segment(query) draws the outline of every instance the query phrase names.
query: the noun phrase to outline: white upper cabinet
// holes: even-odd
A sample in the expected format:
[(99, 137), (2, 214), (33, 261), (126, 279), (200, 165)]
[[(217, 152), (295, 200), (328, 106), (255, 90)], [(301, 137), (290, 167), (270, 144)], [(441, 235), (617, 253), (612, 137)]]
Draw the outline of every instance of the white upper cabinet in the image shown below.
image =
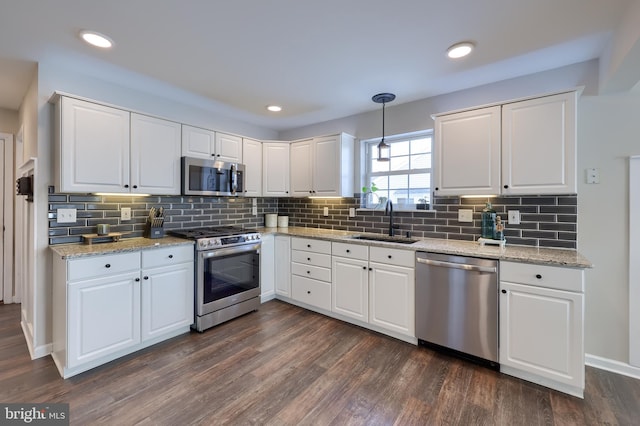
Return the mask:
[(182, 124), (182, 156), (210, 159), (215, 157), (214, 153), (215, 147), (215, 132), (210, 130), (204, 129)]
[(437, 117), (435, 123), (435, 183), (434, 187), (436, 195), (475, 195), (496, 194), (500, 193), (500, 157), (501, 125), (500, 106), (485, 108)]
[(236, 163), (243, 163), (243, 158), (242, 149), (243, 145), (242, 138), (238, 136), (216, 132), (215, 142), (215, 156), (217, 160)]
[(313, 195), (313, 143), (312, 139), (293, 142), (290, 147), (291, 163), (290, 170), (291, 196), (308, 196)]
[(145, 193), (159, 195), (174, 195), (180, 193), (180, 124), (134, 113), (115, 108), (64, 96), (60, 96), (57, 101), (56, 116), (56, 124), (60, 128), (56, 135), (57, 163), (55, 169), (58, 192)]
[(576, 116), (577, 92), (565, 93), (520, 101), (479, 109), (435, 116), (434, 177), (434, 194), (439, 195), (482, 195), (571, 194), (577, 192), (576, 177)]
[(131, 113), (131, 192), (150, 194), (164, 194), (168, 195), (180, 193), (180, 164), (181, 124), (139, 114)]
[(338, 135), (334, 135), (295, 142), (291, 144), (291, 190), (293, 196), (315, 196), (352, 197), (354, 193), (353, 184), (354, 176), (353, 172), (354, 156), (354, 137), (343, 133)]
[(502, 106), (502, 194), (540, 194), (544, 193), (561, 194), (577, 192), (576, 171), (576, 92), (570, 92), (557, 95), (508, 104)]
[(245, 165), (244, 180), (245, 196), (260, 197), (262, 194), (262, 154), (262, 142), (255, 140), (244, 138), (242, 150), (243, 152), (243, 164)]
[(262, 195), (271, 197), (274, 196), (289, 196), (289, 179), (290, 175), (289, 171), (290, 155), (289, 143), (271, 142), (265, 142), (263, 145), (263, 179), (262, 183), (263, 187)]
[(129, 189), (124, 187), (129, 184), (130, 168), (130, 112), (68, 97), (59, 97), (56, 104), (56, 162), (55, 173), (58, 192), (93, 192), (128, 193)]
[(222, 133), (187, 125), (182, 125), (182, 156), (208, 159), (212, 159), (236, 163), (242, 163), (242, 138), (237, 136)]

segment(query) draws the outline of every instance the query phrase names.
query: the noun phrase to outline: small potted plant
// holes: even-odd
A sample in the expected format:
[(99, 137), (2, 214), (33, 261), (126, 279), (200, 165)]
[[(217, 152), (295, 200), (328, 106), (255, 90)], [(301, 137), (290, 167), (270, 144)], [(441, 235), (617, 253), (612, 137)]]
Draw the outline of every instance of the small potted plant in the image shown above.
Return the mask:
[(429, 206), (428, 202), (426, 198), (419, 198), (418, 200), (418, 204), (416, 204), (416, 208), (420, 210), (428, 210)]
[(362, 197), (361, 204), (363, 208), (373, 208), (379, 204), (379, 197), (375, 193), (378, 189), (373, 181), (369, 187), (365, 186), (362, 187)]

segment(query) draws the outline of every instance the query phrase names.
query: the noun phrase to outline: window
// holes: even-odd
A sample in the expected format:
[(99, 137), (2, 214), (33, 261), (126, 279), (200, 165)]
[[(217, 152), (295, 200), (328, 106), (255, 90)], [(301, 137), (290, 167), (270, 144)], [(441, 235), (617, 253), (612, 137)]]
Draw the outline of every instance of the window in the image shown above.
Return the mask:
[(380, 139), (365, 141), (365, 177), (364, 186), (370, 187), (373, 182), (377, 188), (374, 196), (369, 196), (368, 200), (364, 198), (363, 207), (373, 208), (378, 207), (383, 207), (387, 199), (392, 201), (396, 210), (428, 209), (430, 204), (431, 190), (432, 149), (433, 131), (424, 131), (410, 134), (386, 137), (385, 142), (390, 145), (390, 161), (386, 162), (377, 161), (377, 146)]

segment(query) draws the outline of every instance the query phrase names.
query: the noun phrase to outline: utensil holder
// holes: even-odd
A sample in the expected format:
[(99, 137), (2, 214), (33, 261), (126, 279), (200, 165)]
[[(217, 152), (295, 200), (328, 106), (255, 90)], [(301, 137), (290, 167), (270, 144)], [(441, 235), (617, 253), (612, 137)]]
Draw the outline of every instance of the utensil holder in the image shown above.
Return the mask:
[(147, 219), (145, 226), (144, 237), (152, 239), (161, 238), (165, 236), (163, 225), (163, 220), (159, 221), (156, 219), (153, 220)]

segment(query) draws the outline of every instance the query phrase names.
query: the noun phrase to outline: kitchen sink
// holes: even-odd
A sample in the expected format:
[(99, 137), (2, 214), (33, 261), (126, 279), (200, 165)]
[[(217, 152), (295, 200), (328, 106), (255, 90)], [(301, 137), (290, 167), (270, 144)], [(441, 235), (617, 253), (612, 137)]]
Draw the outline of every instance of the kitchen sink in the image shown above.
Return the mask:
[(367, 241), (371, 241), (388, 242), (406, 244), (411, 244), (419, 240), (400, 236), (370, 235), (357, 235), (350, 238), (352, 239)]

